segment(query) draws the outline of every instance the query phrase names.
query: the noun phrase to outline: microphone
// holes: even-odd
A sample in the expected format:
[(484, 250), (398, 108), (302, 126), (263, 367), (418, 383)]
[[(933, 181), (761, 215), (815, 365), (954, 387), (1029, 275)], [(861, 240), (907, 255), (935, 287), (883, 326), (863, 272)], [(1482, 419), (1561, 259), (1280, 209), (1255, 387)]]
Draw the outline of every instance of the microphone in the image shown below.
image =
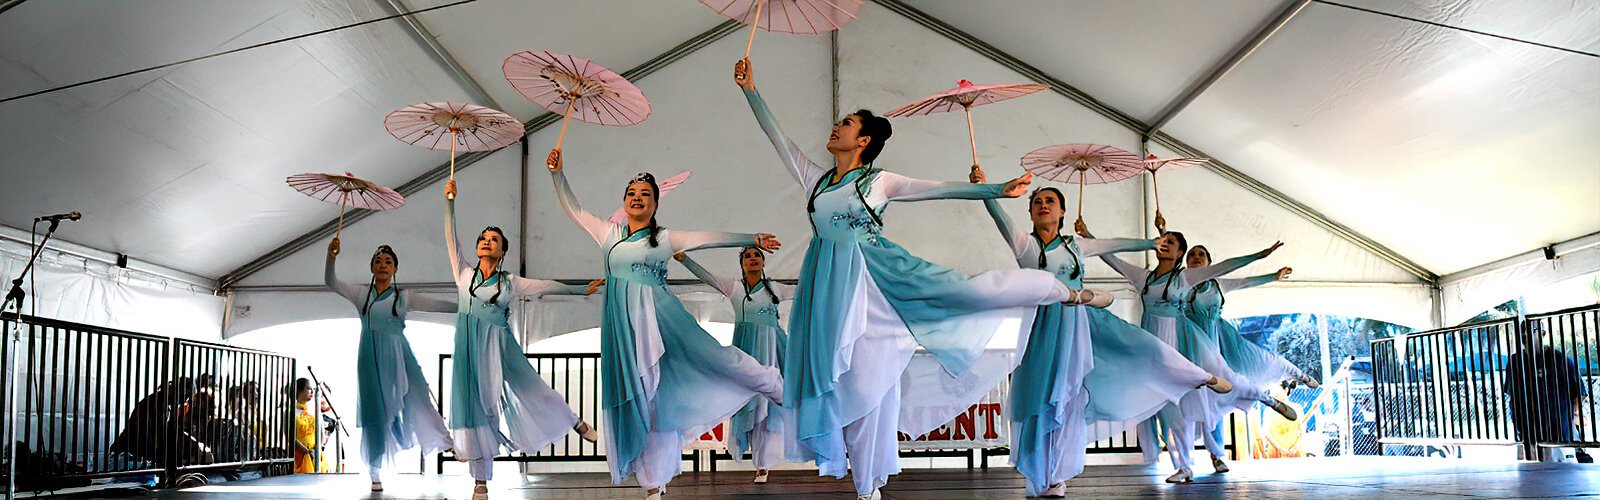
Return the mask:
[(80, 212), (75, 211), (67, 213), (36, 217), (33, 222), (40, 222), (45, 221), (54, 222), (58, 222), (62, 220), (76, 221), (80, 220), (82, 216)]

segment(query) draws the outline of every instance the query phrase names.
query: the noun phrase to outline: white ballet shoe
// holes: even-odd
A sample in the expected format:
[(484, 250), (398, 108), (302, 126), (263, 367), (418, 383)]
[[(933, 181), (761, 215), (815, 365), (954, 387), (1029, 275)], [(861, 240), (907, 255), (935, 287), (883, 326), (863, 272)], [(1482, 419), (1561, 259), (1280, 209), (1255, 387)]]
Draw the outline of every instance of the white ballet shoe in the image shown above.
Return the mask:
[(471, 497), (472, 500), (488, 500), (488, 490), (486, 484), (476, 484)]
[(1213, 376), (1202, 385), (1214, 392), (1220, 394), (1225, 394), (1230, 392), (1234, 389), (1232, 383), (1217, 376)]
[(1063, 482), (1052, 485), (1038, 495), (1043, 498), (1063, 498), (1066, 496), (1065, 491), (1065, 483)]
[(1178, 471), (1164, 480), (1168, 483), (1179, 484), (1193, 483), (1193, 475), (1189, 468), (1185, 468)]
[(646, 500), (661, 500), (664, 491), (660, 488), (648, 490), (644, 498)]
[(1269, 407), (1279, 414), (1287, 420), (1292, 421), (1298, 420), (1298, 415), (1294, 408), (1279, 400), (1275, 399), (1269, 403)]
[(873, 492), (867, 495), (859, 495), (855, 498), (858, 500), (882, 500), (878, 490), (874, 490)]
[(754, 484), (765, 484), (768, 482), (769, 474), (769, 470), (762, 469), (757, 471), (753, 481)]
[(597, 443), (598, 435), (593, 426), (584, 421), (580, 420), (574, 425), (573, 429), (582, 439), (591, 443)]
[(1302, 374), (1298, 379), (1300, 383), (1311, 389), (1316, 389), (1320, 387), (1320, 383), (1315, 379), (1307, 375)]
[(1221, 474), (1226, 473), (1230, 471), (1230, 469), (1226, 463), (1220, 458), (1216, 457), (1212, 457), (1212, 463), (1215, 473)]

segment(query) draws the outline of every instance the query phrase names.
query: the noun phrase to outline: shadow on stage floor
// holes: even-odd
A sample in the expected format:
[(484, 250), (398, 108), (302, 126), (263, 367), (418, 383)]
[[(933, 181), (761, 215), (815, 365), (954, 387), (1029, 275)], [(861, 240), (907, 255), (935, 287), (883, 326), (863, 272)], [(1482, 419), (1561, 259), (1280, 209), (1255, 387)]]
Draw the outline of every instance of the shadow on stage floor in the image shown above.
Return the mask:
[[(1395, 457), (1354, 457), (1265, 460), (1237, 462), (1226, 475), (1199, 475), (1192, 485), (1166, 485), (1162, 481), (1169, 471), (1162, 468), (1131, 466), (1093, 466), (1069, 483), (1068, 498), (1161, 498), (1172, 497), (1263, 500), (1281, 499), (1568, 498), (1589, 496), (1600, 499), (1600, 468), (1594, 465), (1530, 463), (1487, 464), (1454, 460)], [(386, 478), (386, 492), (369, 494), (365, 475), (287, 476), (157, 493), (154, 497), (189, 500), (208, 499), (353, 498), (424, 499), (469, 497), (471, 482), (466, 476), (399, 474)], [(821, 478), (808, 471), (779, 471), (766, 486), (750, 484), (751, 472), (686, 473), (671, 484), (666, 498), (683, 500), (779, 498), (796, 499), (854, 497), (849, 481)], [(991, 499), (1024, 497), (1022, 478), (1010, 467), (985, 470), (945, 469), (911, 469), (891, 479), (883, 493), (885, 499)], [(611, 485), (605, 473), (533, 474), (525, 479), (506, 474), (492, 482), (490, 499), (618, 499), (643, 497), (638, 487)]]

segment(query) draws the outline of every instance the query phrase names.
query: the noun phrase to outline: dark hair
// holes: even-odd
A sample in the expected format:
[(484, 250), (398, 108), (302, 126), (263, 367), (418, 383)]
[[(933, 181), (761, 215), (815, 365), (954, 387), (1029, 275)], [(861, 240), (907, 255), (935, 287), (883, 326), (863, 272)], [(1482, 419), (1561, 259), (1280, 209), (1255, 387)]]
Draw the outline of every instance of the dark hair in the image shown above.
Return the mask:
[[(775, 306), (781, 302), (775, 291), (770, 281), (763, 271), (761, 280), (772, 301)], [(742, 262), (747, 251), (755, 251), (758, 255), (762, 254), (761, 248), (753, 246), (745, 246), (740, 251), (738, 255), (742, 271)], [(750, 297), (747, 291), (745, 296), (745, 300), (749, 301)], [(741, 278), (741, 284), (744, 282)]]
[(861, 152), (861, 159), (863, 164), (871, 164), (881, 152), (888, 139), (892, 136), (892, 128), (890, 123), (887, 119), (873, 114), (870, 110), (860, 109), (851, 114), (859, 118), (860, 124), (859, 136), (864, 136), (870, 139), (868, 143)]
[(302, 377), (295, 379), (294, 386), (294, 391), (297, 393), (303, 390), (311, 390), (311, 383), (309, 379)]
[[(379, 246), (374, 253), (371, 259), (374, 263), (377, 260), (378, 256), (388, 254), (394, 261), (395, 267), (398, 268), (399, 258), (390, 245), (385, 244)], [(363, 317), (367, 316), (370, 306), (376, 301), (377, 295), (375, 291), (375, 276), (369, 283), (369, 292), (361, 309)], [(391, 315), (399, 316), (397, 309), (400, 299), (399, 291), (397, 285), (391, 280), (391, 288), (395, 294), (394, 300), (391, 303)]]
[[(503, 231), (498, 226), (488, 226), (481, 231), (479, 237), (482, 238), (484, 234), (492, 231), (496, 233), (500, 240), (504, 251), (509, 254), (510, 244)], [(488, 300), (492, 304), (496, 304), (498, 299), (502, 292), (504, 279), (497, 279), (495, 294)], [(469, 295), (475, 295), (476, 289), (481, 286), (482, 282), (487, 281), (488, 277), (477, 283), (469, 286)], [(501, 273), (499, 266), (503, 264), (504, 258), (497, 260), (496, 269), (494, 275), (498, 277)], [(475, 279), (478, 273), (474, 271)]]
[(1187, 254), (1189, 248), (1186, 239), (1182, 233), (1177, 231), (1166, 231), (1160, 236), (1173, 236), (1179, 243), (1180, 256)]
[(1197, 245), (1187, 250), (1184, 254), (1191, 254), (1196, 251), (1201, 250), (1205, 250), (1208, 263), (1214, 259), (1212, 259), (1208, 249), (1203, 245)]
[[(1165, 275), (1169, 277), (1164, 285), (1162, 299), (1165, 300), (1169, 299), (1171, 285), (1175, 280), (1170, 278), (1183, 270), (1183, 265), (1181, 256), (1188, 252), (1188, 245), (1185, 238), (1181, 232), (1173, 231), (1162, 232), (1161, 237), (1172, 236), (1179, 242), (1180, 257), (1179, 261), (1175, 264), (1174, 268)], [(1141, 295), (1152, 284), (1153, 280), (1159, 278), (1154, 272), (1148, 274), (1144, 288), (1141, 291)]]
[[(1059, 204), (1064, 204), (1065, 197), (1059, 190), (1053, 187), (1042, 187), (1035, 190), (1029, 197), (1030, 206), (1034, 199), (1044, 192), (1053, 193), (1057, 198)], [(1046, 243), (1035, 231), (1031, 233), (1039, 247), (1038, 269), (1044, 269), (1047, 263), (1045, 252)], [(1074, 269), (1069, 279), (1076, 279), (1082, 276), (1082, 263), (1078, 256), (1068, 248), (1068, 254), (1074, 258)], [(1064, 226), (1064, 215), (1058, 222), (1058, 230), (1057, 237), (1061, 239)]]
[[(631, 186), (636, 183), (646, 183), (650, 186), (652, 193), (652, 197), (656, 200), (659, 208), (660, 194), (660, 189), (653, 175), (646, 172), (641, 172), (629, 181), (628, 186)], [(653, 213), (647, 227), (649, 231), (648, 240), (650, 247), (654, 248), (660, 245), (657, 238), (660, 228)]]

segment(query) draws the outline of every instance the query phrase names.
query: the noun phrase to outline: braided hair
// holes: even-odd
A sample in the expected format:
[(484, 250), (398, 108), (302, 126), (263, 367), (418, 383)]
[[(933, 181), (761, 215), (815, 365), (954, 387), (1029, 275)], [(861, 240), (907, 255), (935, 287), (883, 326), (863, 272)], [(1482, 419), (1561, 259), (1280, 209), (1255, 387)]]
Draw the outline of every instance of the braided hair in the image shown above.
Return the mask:
[[(772, 286), (771, 280), (767, 277), (763, 271), (760, 283), (764, 286), (775, 307), (779, 304), (780, 300)], [(742, 262), (746, 252), (753, 251), (760, 253), (761, 251), (758, 247), (752, 246), (747, 246), (742, 248), (738, 256), (742, 267)], [(746, 287), (745, 300), (747, 301), (751, 299), (748, 286)], [(743, 279), (740, 283), (743, 284)]]
[[(1166, 231), (1160, 237), (1172, 236), (1178, 242), (1180, 259), (1188, 250), (1188, 245), (1184, 236), (1181, 232), (1173, 231)], [(1168, 300), (1170, 296), (1170, 289), (1172, 284), (1175, 280), (1168, 278), (1163, 288), (1162, 300)], [(1143, 289), (1141, 289), (1141, 294), (1147, 291), (1150, 286), (1158, 276), (1152, 272), (1147, 275)], [(1180, 260), (1166, 276), (1173, 276), (1185, 269)]]
[[(1039, 247), (1038, 269), (1046, 268), (1046, 261), (1045, 248), (1047, 243), (1035, 231), (1030, 233), (1036, 241)], [(1029, 197), (1030, 206), (1034, 198), (1045, 192), (1053, 193), (1056, 197), (1059, 204), (1063, 204), (1065, 199), (1063, 194), (1057, 189), (1053, 187), (1042, 187), (1035, 190)], [(1069, 279), (1075, 280), (1082, 276), (1082, 270), (1083, 266), (1081, 260), (1076, 253), (1072, 252), (1069, 247), (1068, 254), (1072, 257), (1074, 269)], [(1058, 238), (1062, 237), (1064, 226), (1064, 215), (1058, 222)], [(1067, 238), (1072, 237), (1068, 234)]]
[[(380, 255), (387, 255), (391, 257), (397, 270), (399, 258), (390, 245), (385, 244), (378, 247), (371, 258), (371, 262), (376, 262)], [(375, 277), (369, 281), (369, 294), (362, 307), (361, 311), (363, 316), (366, 316), (371, 305), (376, 302), (377, 296), (375, 288)], [(391, 315), (398, 316), (398, 305), (401, 300), (398, 286), (391, 277), (391, 288), (395, 295), (394, 299), (391, 304)]]
[[(503, 250), (508, 254), (510, 249), (510, 244), (503, 231), (498, 226), (487, 226), (478, 237), (480, 241), (491, 231), (495, 233), (502, 245)], [(495, 285), (495, 293), (489, 300), (489, 304), (496, 304), (503, 291), (503, 286), (505, 279), (497, 279)], [(488, 281), (489, 277), (486, 277), (481, 280), (475, 279), (473, 284), (469, 286), (469, 295), (476, 295), (476, 291), (483, 283)], [(502, 258), (496, 261), (496, 266), (494, 272), (489, 276), (503, 278), (501, 275), (505, 272), (500, 269), (505, 259)], [(477, 274), (476, 269), (473, 273)]]

